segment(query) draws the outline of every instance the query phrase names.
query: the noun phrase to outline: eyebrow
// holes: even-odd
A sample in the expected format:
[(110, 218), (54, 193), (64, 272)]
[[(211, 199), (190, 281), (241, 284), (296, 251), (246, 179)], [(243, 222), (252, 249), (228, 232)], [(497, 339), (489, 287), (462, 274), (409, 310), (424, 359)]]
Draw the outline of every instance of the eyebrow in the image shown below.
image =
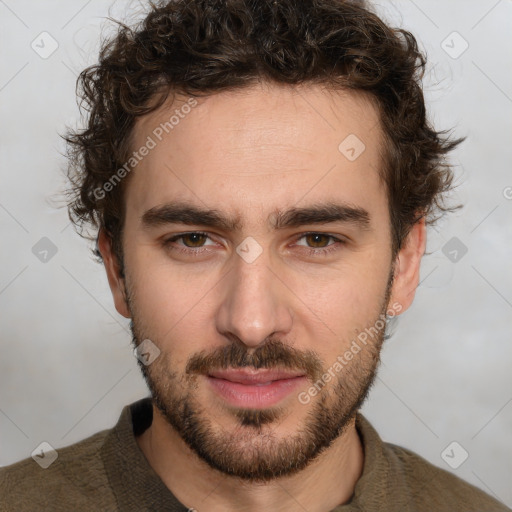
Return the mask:
[[(300, 208), (295, 207), (285, 210), (277, 210), (269, 216), (268, 223), (270, 228), (275, 230), (298, 227), (311, 224), (318, 225), (338, 222), (350, 224), (367, 231), (371, 230), (370, 225), (370, 214), (366, 209), (349, 204), (328, 202), (328, 203), (315, 204)], [(228, 231), (241, 231), (242, 223), (240, 217), (229, 217), (214, 209), (207, 209), (183, 202), (174, 202), (150, 208), (141, 217), (143, 227), (149, 228), (169, 224), (175, 224), (196, 225)]]

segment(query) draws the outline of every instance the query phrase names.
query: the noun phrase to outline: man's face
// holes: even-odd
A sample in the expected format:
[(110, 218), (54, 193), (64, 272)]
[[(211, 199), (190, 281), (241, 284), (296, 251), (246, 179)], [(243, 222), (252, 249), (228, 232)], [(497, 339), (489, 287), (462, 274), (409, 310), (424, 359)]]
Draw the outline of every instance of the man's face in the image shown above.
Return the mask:
[[(167, 133), (154, 130), (184, 104), (178, 101), (138, 120), (131, 145), (135, 151), (153, 139), (156, 144), (131, 173), (126, 191), (126, 212), (123, 242), (128, 308), (117, 301), (118, 310), (131, 318), (135, 343), (149, 339), (161, 352), (149, 366), (141, 365), (160, 414), (201, 458), (220, 471), (249, 480), (266, 480), (301, 470), (340, 435), (361, 404), (374, 376), (383, 335), (382, 317), (392, 305), (392, 255), (387, 196), (378, 172), (381, 167), (381, 135), (376, 108), (355, 93), (329, 93), (314, 85), (298, 89), (267, 84), (233, 92), (226, 92), (199, 99), (195, 107), (180, 110), (180, 121)], [(211, 225), (208, 218), (197, 219), (192, 213), (174, 215), (176, 206), (214, 212), (233, 223)], [(358, 333), (377, 327), (366, 343), (357, 342)], [(360, 349), (349, 361), (344, 355), (355, 340)], [(285, 211), (311, 209), (292, 217)], [(285, 371), (281, 376), (268, 370)]]

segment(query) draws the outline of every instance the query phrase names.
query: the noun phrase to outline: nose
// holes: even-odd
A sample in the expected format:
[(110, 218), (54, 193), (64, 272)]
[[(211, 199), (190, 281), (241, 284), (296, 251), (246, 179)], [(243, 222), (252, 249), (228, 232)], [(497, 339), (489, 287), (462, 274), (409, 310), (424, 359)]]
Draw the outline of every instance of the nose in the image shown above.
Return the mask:
[(264, 342), (270, 335), (283, 336), (290, 332), (293, 321), (291, 292), (282, 282), (279, 278), (276, 271), (271, 268), (268, 256), (265, 251), (254, 261), (249, 263), (235, 253), (234, 258), (234, 266), (223, 281), (222, 300), (217, 312), (216, 325), (218, 332), (230, 338), (235, 336), (248, 347), (256, 347)]

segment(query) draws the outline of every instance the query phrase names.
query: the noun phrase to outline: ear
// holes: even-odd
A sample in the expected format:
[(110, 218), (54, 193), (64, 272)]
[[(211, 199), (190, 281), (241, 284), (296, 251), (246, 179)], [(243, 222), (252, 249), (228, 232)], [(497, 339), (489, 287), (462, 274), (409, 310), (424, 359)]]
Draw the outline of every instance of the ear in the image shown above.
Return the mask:
[(412, 304), (419, 281), (421, 260), (426, 248), (426, 233), (425, 218), (423, 217), (413, 225), (402, 246), (396, 257), (395, 264), (395, 272), (389, 304), (399, 303), (402, 307), (400, 314), (407, 310)]
[(116, 310), (123, 316), (127, 318), (131, 317), (126, 298), (125, 281), (120, 275), (118, 259), (112, 250), (112, 243), (111, 239), (103, 229), (100, 229), (98, 237), (98, 248), (101, 254), (105, 267), (109, 284), (113, 297)]

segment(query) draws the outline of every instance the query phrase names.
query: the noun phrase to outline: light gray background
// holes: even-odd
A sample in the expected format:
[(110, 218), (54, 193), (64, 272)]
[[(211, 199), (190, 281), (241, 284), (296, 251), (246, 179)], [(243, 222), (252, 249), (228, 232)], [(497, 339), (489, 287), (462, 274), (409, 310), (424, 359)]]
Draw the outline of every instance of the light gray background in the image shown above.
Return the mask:
[[(512, 121), (511, 28), (512, 8), (511, 0), (378, 1), (378, 11), (395, 25), (412, 30), (430, 59), (424, 86), (430, 113), (438, 129), (454, 127), (457, 135), (468, 135), (468, 139), (453, 155), (459, 186), (453, 200), (465, 202), (465, 208), (430, 231), (428, 247), (432, 254), (424, 257), (421, 281), (413, 307), (400, 319), (396, 333), (383, 350), (380, 376), (363, 411), (385, 440), (408, 447), (440, 467), (450, 470), (512, 507), (512, 273), (510, 268), (512, 225), (511, 125)], [(74, 92), (76, 73), (95, 60), (101, 24), (110, 10), (114, 18), (141, 8), (138, 2), (102, 0), (74, 1), (0, 0), (0, 109), (1, 165), (0, 212), (1, 238), (0, 305), (0, 466), (28, 456), (44, 440), (58, 449), (114, 425), (123, 406), (148, 394), (130, 347), (128, 324), (114, 309), (103, 268), (90, 258), (87, 244), (74, 233), (64, 208), (55, 208), (55, 199), (65, 186), (63, 144), (58, 135), (67, 125), (79, 122)], [(454, 440), (470, 455), (458, 469), (451, 469), (440, 454)], [(57, 51), (43, 60), (30, 46), (46, 30), (59, 44)], [(49, 237), (58, 252), (44, 264), (31, 251), (40, 238)], [(467, 247), (467, 254), (452, 263), (441, 248), (454, 237)], [(457, 31), (470, 47), (456, 59), (444, 52), (459, 53), (464, 43), (453, 31)], [(451, 459), (457, 461), (463, 452), (457, 445)]]

